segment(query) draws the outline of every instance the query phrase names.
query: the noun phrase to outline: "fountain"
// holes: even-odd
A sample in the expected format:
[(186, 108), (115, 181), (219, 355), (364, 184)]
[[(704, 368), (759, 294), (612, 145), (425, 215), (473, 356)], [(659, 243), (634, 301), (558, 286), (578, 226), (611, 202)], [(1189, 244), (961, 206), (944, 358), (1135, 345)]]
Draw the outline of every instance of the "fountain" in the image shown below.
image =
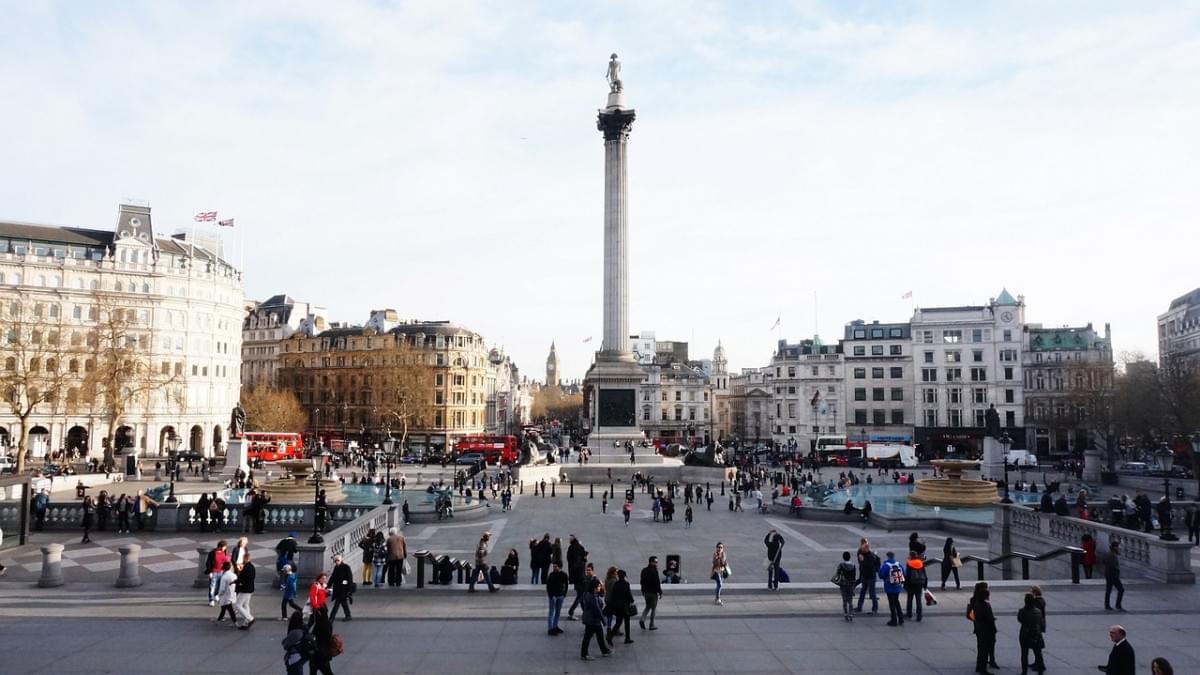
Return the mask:
[[(263, 486), (271, 496), (272, 501), (277, 503), (300, 504), (312, 502), (314, 497), (313, 478), (313, 468), (310, 460), (285, 460), (277, 463), (288, 471), (288, 476), (268, 481)], [(326, 493), (327, 503), (340, 502), (344, 500), (340, 481), (323, 477), (320, 481), (320, 486)]]
[(997, 486), (991, 481), (968, 479), (963, 479), (962, 475), (965, 470), (978, 468), (980, 461), (956, 460), (935, 460), (931, 463), (944, 474), (945, 478), (917, 480), (914, 492), (909, 496), (909, 500), (923, 505), (962, 507), (976, 507), (989, 506), (998, 499)]

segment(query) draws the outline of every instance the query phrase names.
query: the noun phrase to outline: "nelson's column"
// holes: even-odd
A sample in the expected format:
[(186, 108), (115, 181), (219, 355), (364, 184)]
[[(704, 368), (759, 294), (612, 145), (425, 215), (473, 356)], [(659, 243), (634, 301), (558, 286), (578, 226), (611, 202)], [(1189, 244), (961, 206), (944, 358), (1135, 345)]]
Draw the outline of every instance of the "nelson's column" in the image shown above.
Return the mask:
[[(592, 463), (629, 463), (628, 451), (624, 447), (627, 441), (637, 445), (645, 438), (638, 426), (636, 393), (644, 375), (629, 349), (628, 302), (628, 254), (627, 161), (628, 138), (636, 112), (625, 105), (618, 55), (613, 54), (609, 63), (607, 77), (610, 87), (606, 107), (599, 111), (597, 126), (605, 138), (603, 341), (585, 380), (590, 388), (589, 413), (591, 424), (588, 446), (592, 453)], [(638, 447), (634, 456), (639, 463), (662, 461), (652, 451)]]

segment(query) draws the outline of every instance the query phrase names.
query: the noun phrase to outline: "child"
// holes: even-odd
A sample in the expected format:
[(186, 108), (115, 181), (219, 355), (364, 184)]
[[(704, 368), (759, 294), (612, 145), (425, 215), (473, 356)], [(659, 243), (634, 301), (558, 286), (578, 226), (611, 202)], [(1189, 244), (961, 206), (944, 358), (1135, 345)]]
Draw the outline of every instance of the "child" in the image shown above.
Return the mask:
[(294, 601), (297, 594), (297, 575), (290, 564), (285, 564), (281, 571), (282, 581), (280, 588), (282, 592), (281, 609), (281, 616), (280, 621), (287, 621), (289, 617), (288, 612), (289, 607), (297, 612), (302, 610)]

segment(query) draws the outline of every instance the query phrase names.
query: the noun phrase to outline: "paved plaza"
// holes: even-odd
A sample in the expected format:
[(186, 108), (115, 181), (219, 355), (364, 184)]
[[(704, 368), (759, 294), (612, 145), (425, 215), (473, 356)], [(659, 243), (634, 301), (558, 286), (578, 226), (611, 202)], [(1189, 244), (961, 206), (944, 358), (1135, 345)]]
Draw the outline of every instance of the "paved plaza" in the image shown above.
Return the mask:
[[(646, 496), (639, 493), (633, 522), (627, 527), (612, 501), (607, 515), (600, 512), (600, 492), (589, 500), (586, 487), (573, 498), (518, 495), (512, 512), (494, 511), (481, 521), (416, 524), (404, 529), (410, 547), (467, 558), (482, 530), (494, 532), (493, 564), (500, 564), (508, 548), (516, 548), (522, 559), (522, 581), (527, 581), (528, 539), (549, 532), (553, 537), (576, 533), (600, 568), (618, 564), (636, 577), (648, 555), (681, 554), (686, 584), (665, 587), (658, 632), (643, 632), (634, 624), (634, 645), (617, 644), (615, 657), (584, 663), (577, 659), (582, 625), (564, 621), (565, 636), (545, 635), (545, 592), (529, 586), (504, 587), (500, 593), (468, 595), (462, 586), (359, 590), (352, 623), (335, 623), (348, 651), (333, 662), (337, 673), (452, 672), (638, 672), (971, 673), (975, 642), (963, 614), (974, 572), (964, 569), (964, 590), (941, 592), (923, 622), (888, 628), (885, 616), (861, 616), (851, 625), (841, 621), (836, 590), (827, 582), (842, 550), (851, 550), (864, 535), (880, 550), (903, 551), (908, 532), (889, 533), (856, 523), (817, 523), (746, 511), (732, 514), (719, 499), (711, 512), (698, 508), (694, 528), (684, 530), (681, 503), (674, 523), (653, 523)], [(0, 580), (0, 628), (10, 649), (0, 665), (2, 673), (282, 673), (277, 591), (261, 582), (252, 605), (260, 621), (248, 633), (213, 624), (203, 590), (193, 589), (197, 546), (211, 543), (215, 536), (197, 534), (94, 535), (95, 545), (79, 545), (77, 532), (35, 533), (31, 545), (0, 554), (11, 571)], [(1128, 628), (1143, 673), (1154, 656), (1167, 656), (1179, 672), (1200, 672), (1200, 650), (1194, 642), (1200, 623), (1195, 586), (1169, 587), (1130, 581), (1122, 615), (1102, 610), (1103, 584), (1097, 580), (1073, 586), (1064, 578), (1044, 582), (1048, 600), (1047, 664), (1049, 673), (1093, 673), (1108, 653), (1106, 626), (1118, 620)], [(1015, 613), (1028, 584), (1012, 580), (994, 584), (1002, 673), (1019, 672)], [(783, 563), (795, 581), (774, 594), (764, 590), (763, 535), (773, 526), (787, 539)], [(143, 587), (115, 590), (116, 547), (132, 539), (142, 544)], [(65, 587), (36, 589), (38, 544), (63, 541)], [(717, 539), (728, 545), (733, 573), (721, 608), (712, 604), (707, 559)], [(268, 562), (278, 534), (252, 536), (252, 555)], [(984, 553), (984, 541), (954, 537), (962, 553)], [(933, 554), (940, 550), (945, 533), (921, 532)]]

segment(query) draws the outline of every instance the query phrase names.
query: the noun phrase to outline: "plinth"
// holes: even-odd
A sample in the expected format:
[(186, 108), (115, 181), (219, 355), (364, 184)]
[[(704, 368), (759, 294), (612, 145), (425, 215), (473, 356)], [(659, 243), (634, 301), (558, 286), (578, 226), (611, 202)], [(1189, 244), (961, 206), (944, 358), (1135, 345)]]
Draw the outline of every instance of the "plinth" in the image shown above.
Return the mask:
[(226, 479), (233, 478), (239, 468), (244, 472), (248, 474), (249, 470), (247, 451), (247, 446), (244, 439), (239, 438), (233, 438), (228, 441), (226, 449), (225, 462), (224, 466), (221, 471), (221, 477)]

